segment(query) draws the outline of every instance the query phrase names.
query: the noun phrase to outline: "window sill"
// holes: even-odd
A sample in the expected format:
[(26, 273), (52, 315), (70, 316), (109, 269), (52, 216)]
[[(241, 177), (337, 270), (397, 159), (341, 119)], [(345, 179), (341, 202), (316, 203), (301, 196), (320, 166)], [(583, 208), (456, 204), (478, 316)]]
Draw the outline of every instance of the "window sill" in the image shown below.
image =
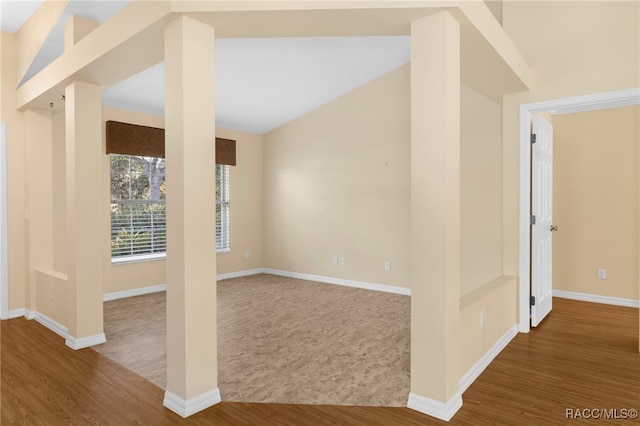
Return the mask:
[[(159, 253), (157, 254), (142, 255), (132, 256), (119, 256), (111, 259), (112, 265), (135, 263), (152, 261), (165, 260), (166, 258), (166, 253)], [(228, 248), (216, 250), (216, 254), (225, 253), (229, 253), (230, 249)]]
[(166, 259), (166, 253), (158, 253), (156, 254), (141, 255), (131, 256), (124, 256), (112, 257), (111, 262), (113, 265), (120, 264), (137, 263), (142, 262), (162, 260)]

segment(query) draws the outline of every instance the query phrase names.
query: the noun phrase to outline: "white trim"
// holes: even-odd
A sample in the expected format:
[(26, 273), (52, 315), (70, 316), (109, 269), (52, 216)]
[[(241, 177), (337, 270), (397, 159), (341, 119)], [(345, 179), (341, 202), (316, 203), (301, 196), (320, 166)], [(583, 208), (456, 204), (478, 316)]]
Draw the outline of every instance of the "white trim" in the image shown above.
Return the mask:
[[(146, 262), (159, 261), (166, 260), (166, 250), (165, 252), (161, 252), (149, 254), (143, 254), (124, 256), (120, 256), (112, 257), (111, 260), (112, 265), (124, 265), (133, 263)], [(227, 248), (216, 249), (216, 254), (227, 253), (231, 251), (229, 247), (225, 247)]]
[(518, 325), (514, 324), (483, 356), (479, 361), (474, 364), (471, 368), (460, 380), (459, 385), (461, 393), (464, 393), (468, 388), (490, 364), (496, 357), (511, 341), (518, 333)]
[(640, 105), (640, 88), (633, 88), (603, 93), (598, 93), (584, 96), (580, 96), (557, 100), (560, 101), (569, 100), (570, 104), (551, 109), (549, 112), (553, 115), (557, 115), (614, 108)]
[(215, 388), (210, 391), (206, 392), (188, 400), (184, 400), (166, 389), (163, 404), (165, 407), (185, 418), (221, 402), (221, 396), (219, 388)]
[(45, 315), (39, 312), (35, 311), (29, 311), (24, 315), (27, 319), (36, 321), (65, 339), (68, 337), (68, 329), (64, 326), (56, 321)]
[(78, 338), (71, 336), (67, 333), (65, 344), (69, 347), (75, 350), (86, 348), (92, 346), (102, 344), (106, 342), (106, 337), (104, 333), (101, 333), (89, 336)]
[(6, 149), (6, 123), (0, 123), (0, 319), (6, 319), (10, 317), (8, 298), (8, 251), (7, 234), (8, 230), (7, 221), (7, 172)]
[(449, 401), (445, 403), (422, 396), (414, 393), (410, 393), (408, 398), (407, 407), (436, 418), (446, 421), (450, 420), (463, 405), (461, 392), (457, 392)]
[(640, 87), (552, 100), (542, 101), (520, 105), (519, 129), (520, 173), (519, 250), (519, 332), (530, 332), (529, 306), (530, 292), (529, 274), (530, 266), (530, 244), (529, 229), (530, 195), (530, 114), (537, 112), (550, 111), (554, 114), (560, 114), (578, 111), (587, 111), (596, 110), (618, 106), (636, 105), (640, 104)]
[(79, 339), (69, 335), (68, 328), (47, 316), (37, 311), (22, 308), (10, 311), (13, 319), (23, 315), (27, 319), (36, 321), (65, 339), (65, 344), (71, 348), (76, 350), (104, 343), (106, 342), (106, 337), (104, 333), (100, 333), (92, 336), (88, 336), (80, 338)]
[(218, 281), (227, 279), (243, 277), (247, 276), (256, 275), (261, 273), (265, 273), (263, 268), (256, 268), (254, 269), (246, 270), (228, 273), (222, 274), (217, 275), (216, 279)]
[[(9, 310), (7, 318), (2, 318), (5, 319), (12, 319), (20, 317), (27, 317), (27, 313), (28, 311), (24, 308), (21, 308), (17, 309)], [(32, 318), (27, 318), (30, 319), (34, 319)]]
[(305, 280), (344, 286), (391, 293), (410, 296), (411, 294), (411, 289), (403, 287), (392, 286), (344, 279), (293, 272), (265, 268), (261, 271), (264, 273)]
[[(324, 283), (384, 292), (411, 296), (411, 289), (406, 288), (351, 280), (285, 271), (266, 268), (254, 268), (254, 269), (239, 271), (216, 275), (217, 281), (254, 275), (263, 273)], [(160, 284), (151, 286), (122, 291), (103, 294), (103, 301), (105, 302), (125, 298), (166, 291), (166, 284)], [(16, 316), (23, 316), (21, 314)]]
[(133, 255), (125, 256), (120, 256), (112, 257), (111, 260), (112, 265), (116, 265), (134, 263), (151, 261), (166, 260), (166, 252), (158, 252), (160, 253), (146, 254)]
[[(104, 302), (143, 295), (166, 291), (166, 284), (159, 284), (150, 286), (121, 291), (117, 292), (107, 293), (103, 295), (103, 300)], [(262, 268), (257, 268), (255, 269), (240, 271), (217, 275), (216, 280), (221, 280), (241, 277), (259, 274), (264, 272)]]
[(107, 293), (103, 295), (103, 300), (104, 302), (116, 300), (131, 297), (166, 291), (166, 284), (159, 284), (156, 285), (139, 288), (128, 290), (121, 291), (117, 292)]
[(606, 296), (559, 290), (553, 290), (553, 296), (556, 297), (581, 301), (613, 305), (636, 308), (640, 308), (640, 300), (621, 298)]

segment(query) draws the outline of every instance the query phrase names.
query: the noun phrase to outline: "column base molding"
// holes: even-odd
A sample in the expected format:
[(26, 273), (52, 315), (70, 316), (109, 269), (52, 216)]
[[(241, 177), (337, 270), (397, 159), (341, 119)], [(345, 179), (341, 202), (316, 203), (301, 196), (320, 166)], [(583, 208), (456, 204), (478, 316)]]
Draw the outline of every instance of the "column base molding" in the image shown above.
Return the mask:
[(221, 402), (221, 395), (218, 387), (212, 390), (199, 395), (188, 400), (185, 400), (167, 390), (164, 397), (163, 405), (167, 408), (185, 418)]
[(449, 421), (463, 405), (461, 392), (457, 392), (450, 400), (446, 402), (446, 403), (425, 397), (414, 393), (410, 393), (408, 398), (407, 407), (414, 410), (445, 421)]

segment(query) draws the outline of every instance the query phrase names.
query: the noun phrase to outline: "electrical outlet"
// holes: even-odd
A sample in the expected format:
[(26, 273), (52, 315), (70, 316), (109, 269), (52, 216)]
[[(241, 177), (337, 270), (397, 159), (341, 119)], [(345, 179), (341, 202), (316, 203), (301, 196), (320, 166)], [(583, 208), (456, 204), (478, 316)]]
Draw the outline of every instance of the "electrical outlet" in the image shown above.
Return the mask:
[(385, 261), (384, 266), (385, 271), (390, 271), (391, 267), (391, 262), (389, 261)]
[(336, 265), (338, 264), (338, 256), (333, 256), (333, 264)]
[(480, 327), (483, 328), (484, 328), (485, 322), (485, 311), (483, 310), (481, 310), (480, 315)]
[(346, 264), (346, 256), (345, 258), (344, 256), (340, 258), (340, 262), (341, 266), (347, 265)]
[(607, 279), (606, 278), (606, 269), (598, 269), (598, 279), (603, 280)]
[(248, 250), (247, 249), (244, 253), (244, 257), (248, 259), (249, 257), (250, 259), (250, 251)]

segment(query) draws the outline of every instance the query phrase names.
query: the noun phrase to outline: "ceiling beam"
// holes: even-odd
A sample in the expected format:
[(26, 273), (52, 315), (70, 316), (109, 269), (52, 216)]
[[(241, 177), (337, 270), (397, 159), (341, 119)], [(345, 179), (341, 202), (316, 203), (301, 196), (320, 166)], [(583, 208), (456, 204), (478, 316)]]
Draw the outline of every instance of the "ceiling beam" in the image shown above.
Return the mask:
[[(162, 33), (164, 22), (171, 18), (170, 4), (166, 2), (136, 2), (128, 5), (106, 22), (89, 34), (70, 49), (17, 89), (17, 108), (40, 107), (49, 103), (49, 98), (59, 99), (60, 87), (74, 80), (78, 80), (103, 86), (114, 84), (163, 60)], [(158, 35), (160, 43), (156, 41)]]

